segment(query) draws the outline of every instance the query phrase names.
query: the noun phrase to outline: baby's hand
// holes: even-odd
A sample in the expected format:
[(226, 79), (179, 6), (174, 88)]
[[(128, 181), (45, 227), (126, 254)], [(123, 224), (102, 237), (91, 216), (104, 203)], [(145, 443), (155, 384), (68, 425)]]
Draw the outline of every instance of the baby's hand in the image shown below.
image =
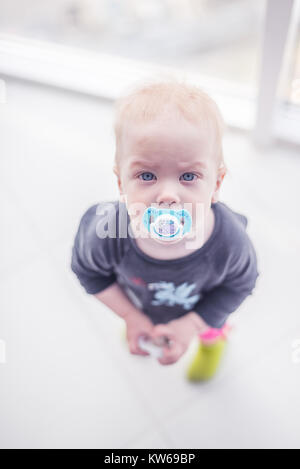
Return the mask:
[(179, 319), (173, 320), (166, 324), (161, 324), (154, 326), (152, 333), (152, 339), (155, 344), (160, 345), (161, 343), (161, 336), (165, 336), (169, 340), (169, 344), (163, 347), (163, 356), (157, 360), (163, 365), (172, 364), (178, 361), (180, 357), (184, 354), (193, 338), (198, 332), (193, 322), (187, 314)]
[(142, 312), (136, 311), (137, 312), (132, 312), (124, 318), (126, 323), (127, 331), (127, 339), (129, 346), (130, 353), (140, 355), (149, 355), (149, 353), (143, 350), (139, 347), (138, 340), (140, 336), (143, 336), (149, 338), (152, 336), (153, 328), (154, 326), (151, 320), (144, 314)]

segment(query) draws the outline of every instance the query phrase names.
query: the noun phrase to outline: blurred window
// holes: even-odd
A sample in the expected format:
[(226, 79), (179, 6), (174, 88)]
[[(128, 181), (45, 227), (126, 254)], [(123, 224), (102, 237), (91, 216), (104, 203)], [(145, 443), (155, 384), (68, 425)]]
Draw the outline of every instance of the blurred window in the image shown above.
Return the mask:
[(293, 107), (296, 106), (299, 108), (300, 104), (300, 8), (297, 14), (297, 19), (295, 39), (291, 46), (290, 56), (289, 63), (287, 66), (288, 70), (286, 74), (287, 79), (286, 79), (283, 99), (284, 103)]
[(87, 49), (180, 68), (188, 72), (194, 72), (231, 82), (246, 85), (255, 89), (258, 73), (258, 59), (265, 5), (265, 0), (50, 0), (0, 0), (1, 11), (0, 20), (0, 31), (7, 33), (74, 46), (79, 46)]

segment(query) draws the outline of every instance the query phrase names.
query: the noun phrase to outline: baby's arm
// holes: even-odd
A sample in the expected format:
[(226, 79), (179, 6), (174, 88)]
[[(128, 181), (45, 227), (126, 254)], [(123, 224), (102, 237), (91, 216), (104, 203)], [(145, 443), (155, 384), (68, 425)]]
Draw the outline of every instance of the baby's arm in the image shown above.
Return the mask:
[(117, 282), (115, 282), (107, 288), (98, 293), (94, 295), (97, 299), (103, 303), (116, 313), (119, 316), (125, 320), (128, 315), (139, 314), (140, 312), (130, 301), (124, 293)]
[(161, 346), (161, 341), (163, 336), (167, 336), (177, 344), (175, 349), (165, 350), (165, 356), (160, 361), (161, 364), (168, 364), (176, 362), (187, 348), (191, 340), (195, 335), (205, 332), (210, 326), (195, 312), (190, 312), (178, 319), (172, 321), (165, 325), (154, 326), (149, 318), (132, 304), (120, 287), (116, 281), (104, 290), (94, 295), (96, 298), (107, 306), (119, 316), (125, 320), (127, 328), (127, 338), (129, 345), (130, 352), (134, 354), (148, 355), (148, 353), (139, 348), (138, 338), (142, 335), (155, 338), (153, 342)]
[(194, 325), (196, 334), (201, 334), (207, 331), (211, 326), (208, 325), (196, 312), (192, 311), (182, 317), (186, 319), (184, 320), (190, 322)]
[(130, 352), (134, 354), (143, 355), (150, 355), (141, 349), (140, 349), (138, 341), (140, 336), (151, 337), (153, 328), (154, 326), (150, 319), (141, 311), (133, 305), (124, 293), (117, 282), (115, 282), (104, 290), (94, 295), (98, 300), (102, 302), (118, 315), (125, 320), (127, 329), (127, 338)]

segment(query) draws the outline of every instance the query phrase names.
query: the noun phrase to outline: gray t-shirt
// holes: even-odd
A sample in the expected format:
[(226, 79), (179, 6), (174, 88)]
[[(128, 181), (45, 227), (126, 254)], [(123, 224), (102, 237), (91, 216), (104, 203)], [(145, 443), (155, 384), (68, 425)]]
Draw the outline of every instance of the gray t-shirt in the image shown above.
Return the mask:
[[(229, 315), (236, 310), (248, 295), (252, 294), (258, 276), (256, 252), (246, 231), (248, 221), (245, 216), (232, 210), (223, 201), (211, 205), (215, 216), (215, 226), (210, 237), (201, 248), (181, 258), (168, 260), (155, 259), (144, 253), (138, 246), (131, 230), (126, 204), (116, 201), (105, 201), (90, 207), (82, 216), (72, 250), (71, 268), (88, 294), (97, 294), (115, 282), (118, 283), (132, 303), (152, 320), (153, 324), (166, 323), (195, 310), (210, 327), (220, 328), (224, 325)], [(109, 236), (104, 237), (105, 231), (109, 231)]]

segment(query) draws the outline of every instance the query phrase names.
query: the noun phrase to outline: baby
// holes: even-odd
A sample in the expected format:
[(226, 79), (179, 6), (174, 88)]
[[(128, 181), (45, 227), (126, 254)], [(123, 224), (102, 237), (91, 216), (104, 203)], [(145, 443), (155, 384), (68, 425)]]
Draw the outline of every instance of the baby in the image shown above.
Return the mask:
[[(227, 338), (228, 326), (227, 319), (254, 289), (258, 275), (255, 250), (246, 231), (247, 218), (218, 200), (221, 185), (227, 170), (223, 158), (222, 143), (223, 121), (215, 102), (197, 87), (175, 80), (165, 82), (156, 82), (144, 85), (117, 101), (115, 119), (116, 152), (113, 170), (117, 178), (120, 200), (100, 203), (89, 208), (82, 217), (72, 251), (72, 269), (87, 293), (92, 294), (125, 320), (130, 353), (148, 355), (139, 345), (139, 338), (143, 336), (162, 346), (163, 354), (159, 361), (163, 365), (175, 363), (184, 354), (193, 338), (199, 337), (199, 349), (187, 372), (188, 379), (196, 381), (214, 376)], [(143, 215), (149, 207), (171, 211), (186, 209), (192, 220), (191, 229), (187, 234), (168, 239), (153, 235), (143, 224)], [(107, 225), (110, 233), (104, 230)]]

